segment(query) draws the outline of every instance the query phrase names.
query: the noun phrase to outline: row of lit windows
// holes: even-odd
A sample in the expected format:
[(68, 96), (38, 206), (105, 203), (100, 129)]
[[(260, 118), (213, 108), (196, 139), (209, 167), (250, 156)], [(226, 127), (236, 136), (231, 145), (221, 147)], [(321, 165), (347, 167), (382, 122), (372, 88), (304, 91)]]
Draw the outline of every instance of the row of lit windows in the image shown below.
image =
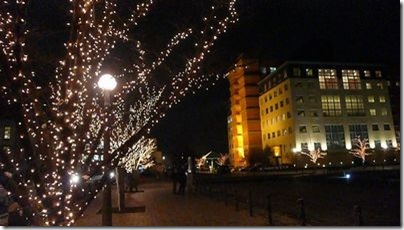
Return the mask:
[[(367, 133), (367, 126), (365, 125), (349, 125), (350, 131), (350, 133), (354, 134), (354, 136), (368, 136)], [(312, 133), (320, 133), (320, 126), (317, 124), (315, 124), (311, 126), (312, 130)], [(307, 133), (307, 126), (305, 125), (299, 125), (299, 133)], [(390, 131), (391, 129), (390, 124), (383, 124), (383, 127), (384, 131)], [(372, 131), (379, 131), (379, 125), (377, 124), (372, 124)], [(338, 127), (342, 127), (344, 126), (340, 126)], [(342, 130), (337, 130), (340, 131)]]
[(287, 91), (289, 87), (287, 83), (285, 83), (283, 87), (284, 88), (280, 87), (278, 87), (280, 88), (272, 93), (274, 94), (270, 93), (263, 97), (265, 98), (262, 101), (261, 99), (261, 104), (266, 103), (266, 102), (271, 100), (273, 98), (277, 97), (277, 96), (282, 94), (284, 89), (284, 91)]
[[(320, 90), (321, 89), (338, 89), (338, 81), (335, 77), (335, 79), (323, 78), (325, 79), (319, 79)], [(297, 81), (294, 85), (295, 88), (302, 88), (305, 86), (307, 86), (307, 89), (315, 89), (316, 86), (314, 82), (307, 82), (307, 85), (306, 85), (302, 82), (301, 81)], [(383, 83), (379, 82), (375, 84), (377, 85), (371, 85), (373, 84), (368, 82), (366, 83), (365, 84), (365, 88), (369, 90), (374, 88), (375, 86), (375, 89), (383, 90), (384, 88)], [(361, 88), (360, 84), (359, 86), (353, 85), (355, 86), (350, 86), (347, 82), (347, 86), (348, 88), (350, 87), (352, 88), (357, 87)]]
[[(298, 67), (294, 67), (292, 70), (294, 76), (298, 77), (302, 76), (302, 72), (300, 68)], [(335, 74), (336, 74), (336, 70), (334, 69), (318, 69), (318, 74), (321, 75), (319, 74), (326, 72), (323, 70), (327, 70), (327, 72), (332, 72)], [(313, 69), (311, 68), (306, 68), (305, 71), (306, 76), (313, 76)], [(369, 70), (363, 70), (363, 73), (364, 77), (371, 77), (371, 71)], [(359, 70), (342, 70), (342, 74), (346, 73), (348, 71), (354, 72), (355, 74), (355, 75), (359, 76)], [(383, 71), (377, 70), (374, 72), (376, 77), (381, 78), (382, 76), (382, 72)]]
[[(325, 95), (321, 97), (321, 103), (323, 112), (323, 116), (328, 117), (342, 116), (342, 111), (340, 97), (336, 95)], [(365, 110), (362, 95), (351, 95), (345, 97), (345, 102), (347, 114), (349, 116), (365, 116)], [(386, 108), (380, 108), (380, 116), (387, 116), (388, 112)], [(379, 102), (383, 103), (387, 102), (385, 96), (379, 96)], [(369, 109), (370, 116), (376, 116), (376, 109)], [(368, 103), (374, 103), (374, 96), (368, 96)], [(297, 100), (301, 100), (298, 96)]]
[(270, 118), (266, 120), (262, 121), (262, 125), (264, 129), (267, 126), (273, 125), (277, 123), (277, 122), (284, 121), (287, 119), (291, 118), (291, 116), (290, 112), (286, 112), (281, 115), (279, 115), (275, 117)]
[(264, 142), (266, 140), (271, 140), (269, 139), (283, 136), (290, 135), (292, 134), (292, 128), (290, 127), (287, 129), (278, 130), (275, 132), (271, 132), (264, 134), (263, 133), (263, 138)]
[[(286, 100), (280, 100), (278, 105), (278, 103), (275, 103), (275, 104), (268, 106), (270, 107), (265, 108), (265, 114), (269, 114), (269, 113), (279, 109), (280, 108), (284, 107), (284, 106), (289, 104), (289, 98), (284, 99)], [(264, 116), (264, 110), (261, 110), (261, 115)]]
[[(368, 102), (370, 103), (374, 103), (375, 101), (375, 97), (371, 95), (372, 96), (368, 96)], [(386, 101), (386, 100), (385, 96), (379, 96), (379, 102), (381, 103), (385, 103)]]

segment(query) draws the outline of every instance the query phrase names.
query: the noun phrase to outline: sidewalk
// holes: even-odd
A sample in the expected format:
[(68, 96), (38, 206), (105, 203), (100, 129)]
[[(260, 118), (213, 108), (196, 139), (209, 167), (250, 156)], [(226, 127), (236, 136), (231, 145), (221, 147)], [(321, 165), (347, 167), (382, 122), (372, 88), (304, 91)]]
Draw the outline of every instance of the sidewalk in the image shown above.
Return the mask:
[[(234, 205), (225, 206), (223, 202), (200, 195), (186, 193), (185, 195), (174, 195), (172, 192), (172, 186), (170, 182), (158, 181), (154, 182), (147, 182), (139, 186), (139, 189), (145, 191), (137, 193), (125, 193), (126, 207), (145, 206), (145, 212), (125, 213), (112, 213), (113, 226), (267, 226), (268, 220), (262, 216), (256, 216), (250, 217), (247, 210), (236, 211)], [(101, 209), (102, 203), (102, 191), (89, 206), (82, 217), (77, 220), (74, 226), (101, 226), (101, 221), (102, 215), (96, 213)], [(298, 225), (298, 221), (273, 213), (274, 225), (280, 226), (291, 225)], [(116, 186), (112, 187), (112, 206), (117, 208), (117, 203)]]

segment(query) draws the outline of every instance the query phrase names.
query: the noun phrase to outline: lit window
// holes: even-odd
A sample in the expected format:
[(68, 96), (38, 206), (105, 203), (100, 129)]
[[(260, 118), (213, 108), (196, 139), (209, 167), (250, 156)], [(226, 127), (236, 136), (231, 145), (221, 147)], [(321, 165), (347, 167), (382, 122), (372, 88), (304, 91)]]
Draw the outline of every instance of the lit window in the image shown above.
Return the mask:
[(368, 96), (368, 102), (370, 103), (374, 103), (375, 101), (374, 96)]
[(387, 147), (392, 148), (390, 147), (394, 147), (393, 146), (392, 140), (386, 140), (386, 143)]
[(301, 150), (307, 150), (308, 148), (308, 143), (301, 143)]
[(297, 115), (300, 117), (305, 117), (305, 111), (303, 110), (298, 110)]
[(306, 75), (309, 76), (313, 76), (313, 70), (309, 68), (307, 68), (306, 71)]
[(337, 78), (336, 71), (335, 69), (319, 69), (318, 72), (319, 83), (320, 85), (320, 89), (338, 89), (338, 82)]
[(270, 67), (270, 73), (272, 73), (276, 71), (276, 67)]
[(366, 89), (372, 89), (372, 87), (371, 83), (366, 83), (365, 86), (366, 84)]
[(324, 126), (326, 135), (326, 140), (327, 148), (330, 149), (336, 149), (345, 148), (345, 138), (344, 129), (342, 125), (326, 125)]
[(286, 120), (286, 113), (283, 113), (282, 116), (282, 120)]
[(5, 126), (4, 129), (4, 140), (8, 140), (11, 139), (11, 127), (9, 126)]
[(366, 77), (370, 77), (371, 75), (369, 70), (364, 70), (364, 76)]
[(317, 111), (310, 111), (311, 118), (312, 117), (318, 117), (318, 115)]
[(340, 99), (339, 96), (322, 96), (321, 99), (322, 106), (323, 112), (323, 116), (328, 117), (340, 116), (342, 115)]
[(382, 108), (381, 111), (381, 116), (387, 116), (388, 112), (387, 114), (387, 109), (386, 108)]
[(382, 83), (377, 83), (376, 85), (377, 89), (381, 89), (382, 90), (384, 88)]
[(351, 140), (353, 140), (357, 137), (359, 136), (364, 138), (368, 138), (368, 132), (367, 125), (363, 124), (356, 124), (354, 125), (349, 125), (349, 129), (350, 135)]
[(380, 70), (376, 70), (378, 71), (375, 71), (375, 76), (380, 78), (381, 76), (382, 78), (382, 72)]
[(315, 133), (319, 133), (320, 131), (319, 125), (313, 125), (312, 128), (312, 132)]
[(347, 115), (350, 116), (364, 116), (365, 114), (365, 112), (363, 100), (361, 95), (353, 95), (349, 96), (346, 96), (345, 98)]
[(380, 96), (379, 99), (380, 104), (381, 103), (385, 103), (386, 101), (385, 96)]
[(299, 132), (302, 133), (307, 133), (307, 130), (305, 125), (301, 125), (303, 126), (299, 126)]
[(379, 131), (379, 127), (378, 124), (372, 124), (372, 131)]
[(349, 90), (357, 90), (361, 89), (361, 83), (360, 79), (359, 72), (358, 70), (342, 70), (342, 76), (343, 84), (343, 88)]
[(383, 126), (385, 131), (387, 131), (391, 130), (390, 127), (390, 125), (388, 124), (384, 124), (384, 126)]
[(286, 129), (283, 129), (282, 132), (284, 136), (288, 134)]
[(376, 116), (376, 110), (374, 109), (370, 109), (369, 112), (370, 112), (370, 116)]
[(301, 96), (297, 97), (296, 102), (299, 104), (305, 103), (304, 102), (303, 98), (304, 97)]

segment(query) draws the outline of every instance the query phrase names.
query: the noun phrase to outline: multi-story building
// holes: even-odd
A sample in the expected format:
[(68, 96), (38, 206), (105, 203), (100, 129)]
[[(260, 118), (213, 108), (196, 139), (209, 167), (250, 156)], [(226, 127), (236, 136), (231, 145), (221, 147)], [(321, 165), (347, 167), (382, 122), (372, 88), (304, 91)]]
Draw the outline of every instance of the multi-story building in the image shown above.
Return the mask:
[(383, 66), (362, 64), (322, 63), (296, 62), (286, 62), (268, 75), (258, 83), (259, 91), (259, 110), (262, 149), (271, 155), (271, 161), (279, 164), (296, 163), (297, 158), (295, 152), (307, 150), (321, 149), (334, 157), (341, 158), (349, 156), (346, 151), (352, 148), (353, 139), (357, 137), (368, 138), (371, 148), (384, 148), (397, 146), (394, 129), (387, 82), (384, 78)]
[(262, 61), (255, 59), (240, 57), (229, 71), (227, 75), (230, 85), (230, 99), (231, 103), (230, 114), (228, 118), (228, 133), (229, 145), (230, 161), (232, 165), (237, 167), (251, 165), (257, 162), (265, 161), (265, 157), (262, 150), (261, 130), (258, 98), (259, 94), (257, 84), (265, 74), (276, 69), (276, 61)]

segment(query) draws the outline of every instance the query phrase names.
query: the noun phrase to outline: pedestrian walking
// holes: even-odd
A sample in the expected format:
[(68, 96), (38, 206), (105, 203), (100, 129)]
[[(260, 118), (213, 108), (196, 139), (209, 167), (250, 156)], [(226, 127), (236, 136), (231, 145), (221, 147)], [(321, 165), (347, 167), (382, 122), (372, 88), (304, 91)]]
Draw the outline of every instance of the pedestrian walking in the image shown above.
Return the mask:
[(186, 168), (184, 164), (181, 168), (180, 168), (178, 177), (179, 181), (179, 194), (184, 195), (185, 193), (185, 189), (187, 181), (187, 179)]
[(177, 166), (174, 165), (173, 168), (171, 175), (172, 180), (173, 184), (173, 194), (177, 194), (177, 186), (179, 182), (179, 174)]

